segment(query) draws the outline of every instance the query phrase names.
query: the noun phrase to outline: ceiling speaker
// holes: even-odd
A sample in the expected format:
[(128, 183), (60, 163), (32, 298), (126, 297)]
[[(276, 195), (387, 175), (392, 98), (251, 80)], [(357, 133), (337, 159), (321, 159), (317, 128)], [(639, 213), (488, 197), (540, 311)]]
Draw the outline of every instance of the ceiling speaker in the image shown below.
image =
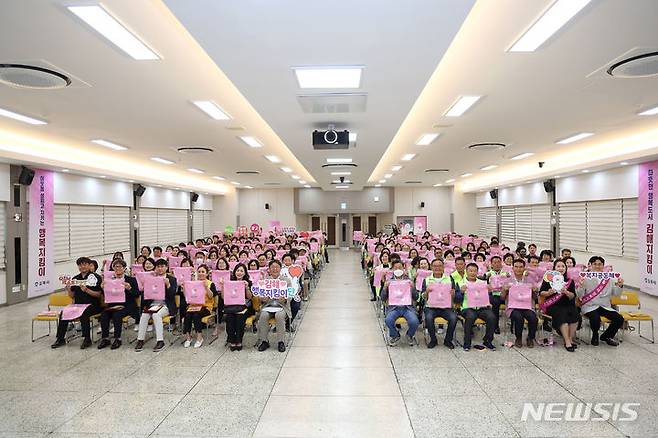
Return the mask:
[(420, 202), (420, 208), (424, 208), (425, 206), (425, 202), (423, 201), (424, 202)]
[(268, 210), (270, 209), (270, 207), (269, 203), (265, 203), (265, 209)]
[(197, 193), (193, 192), (191, 192), (191, 198), (192, 202), (197, 202), (197, 201), (199, 197), (199, 195)]
[(491, 199), (497, 199), (498, 197), (498, 189), (494, 189), (489, 192)]
[(134, 192), (135, 196), (139, 197), (143, 196), (144, 193), (146, 189), (146, 187), (145, 187), (140, 184), (139, 184), (135, 187)]
[(18, 181), (20, 185), (28, 185), (28, 186), (32, 183), (35, 173), (34, 171), (24, 166), (22, 166)]
[(544, 188), (547, 193), (550, 193), (554, 191), (555, 190), (555, 186), (553, 181), (552, 180), (548, 180), (543, 182)]

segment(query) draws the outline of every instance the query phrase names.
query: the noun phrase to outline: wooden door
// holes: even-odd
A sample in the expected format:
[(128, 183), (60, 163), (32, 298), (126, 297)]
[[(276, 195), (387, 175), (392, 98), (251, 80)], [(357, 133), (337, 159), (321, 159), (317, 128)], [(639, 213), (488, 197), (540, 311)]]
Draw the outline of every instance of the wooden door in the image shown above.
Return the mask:
[(332, 246), (336, 245), (336, 217), (334, 216), (328, 216), (327, 219), (327, 239), (328, 245)]
[(352, 220), (353, 224), (352, 229), (354, 231), (361, 231), (361, 217), (359, 216), (352, 216)]
[(312, 216), (312, 220), (311, 229), (313, 231), (320, 230), (320, 217), (318, 216)]
[(369, 216), (368, 219), (368, 233), (374, 235), (377, 233), (377, 217), (375, 216)]

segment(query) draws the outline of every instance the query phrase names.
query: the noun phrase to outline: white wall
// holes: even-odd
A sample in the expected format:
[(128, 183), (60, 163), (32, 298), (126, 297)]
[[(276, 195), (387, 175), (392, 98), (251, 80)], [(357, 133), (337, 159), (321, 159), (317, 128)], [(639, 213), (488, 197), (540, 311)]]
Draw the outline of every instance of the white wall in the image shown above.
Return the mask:
[(560, 178), (556, 180), (556, 202), (561, 203), (612, 199), (635, 198), (638, 196), (638, 165), (632, 165), (599, 172), (575, 175), (570, 177)]
[(186, 191), (181, 191), (172, 189), (158, 188), (148, 186), (140, 200), (140, 206), (143, 208), (157, 208), (180, 209), (189, 210), (190, 206), (190, 193)]
[(538, 182), (529, 184), (528, 184), (505, 188), (498, 190), (498, 205), (501, 206), (526, 205), (541, 204), (545, 204), (550, 202), (549, 194), (544, 189), (543, 183)]
[(222, 232), (228, 224), (234, 228), (237, 226), (236, 219), (238, 212), (238, 191), (231, 186), (224, 195), (217, 195), (213, 197), (213, 209), (211, 215), (211, 224), (213, 228), (213, 232)]
[[(446, 187), (420, 187), (416, 188), (396, 187), (394, 190), (394, 205), (393, 220), (397, 222), (398, 216), (427, 216), (427, 225), (430, 232), (439, 233), (450, 231), (450, 214), (452, 211), (451, 189)], [(420, 207), (421, 202), (425, 202), (425, 208)]]
[(476, 196), (476, 208), (496, 207), (496, 200), (491, 198), (491, 197), (488, 190), (484, 192), (480, 192), (476, 193), (475, 198)]
[[(240, 225), (244, 225), (249, 226), (254, 223), (261, 225), (261, 227), (267, 228), (269, 220), (279, 220), (282, 226), (296, 226), (297, 222), (294, 206), (294, 189), (291, 188), (287, 189), (238, 189), (238, 213), (240, 217)], [(265, 209), (265, 203), (269, 204), (269, 210)]]
[(209, 195), (205, 195), (199, 194), (197, 201), (192, 204), (193, 206), (193, 210), (213, 210), (213, 201), (214, 197)]
[(464, 193), (453, 187), (452, 194), (452, 210), (454, 217), (454, 232), (461, 234), (466, 234), (477, 233), (479, 226), (479, 217), (476, 206), (475, 193)]
[(55, 187), (54, 199), (54, 203), (71, 204), (105, 205), (112, 206), (127, 206), (131, 207), (133, 204), (133, 193), (132, 184), (128, 183), (57, 172), (54, 173), (54, 189)]
[[(10, 168), (9, 164), (0, 164), (0, 202), (8, 202), (10, 199)], [(6, 270), (0, 270), (0, 305), (7, 303), (6, 277)]]

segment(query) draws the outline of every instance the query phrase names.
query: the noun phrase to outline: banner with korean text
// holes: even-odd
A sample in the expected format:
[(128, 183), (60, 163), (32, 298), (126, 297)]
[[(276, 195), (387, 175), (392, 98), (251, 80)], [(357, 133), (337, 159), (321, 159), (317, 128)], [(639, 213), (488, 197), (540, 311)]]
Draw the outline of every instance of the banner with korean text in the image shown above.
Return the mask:
[(655, 188), (656, 176), (658, 176), (658, 161), (653, 161), (640, 164), (638, 173), (639, 177), (638, 186), (639, 240), (639, 246), (638, 250), (639, 258), (638, 263), (640, 267), (640, 286), (641, 290), (653, 295), (658, 295), (658, 285), (657, 270), (655, 252), (655, 237), (654, 228), (656, 223), (654, 218), (655, 208)]
[(29, 190), (28, 251), (29, 268), (28, 273), (28, 297), (35, 297), (51, 293), (56, 287), (54, 280), (56, 278), (54, 270), (54, 224), (53, 220), (54, 210), (54, 175), (52, 171), (37, 169)]

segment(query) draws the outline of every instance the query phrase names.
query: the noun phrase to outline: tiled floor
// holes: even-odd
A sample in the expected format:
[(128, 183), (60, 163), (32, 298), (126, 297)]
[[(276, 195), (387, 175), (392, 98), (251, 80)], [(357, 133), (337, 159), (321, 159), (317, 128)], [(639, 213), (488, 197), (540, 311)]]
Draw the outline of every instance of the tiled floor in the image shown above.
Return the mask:
[[(496, 352), (426, 349), (421, 332), (417, 336), (419, 346), (386, 347), (381, 327), (369, 299), (356, 252), (334, 252), (314, 295), (302, 313), (303, 318), (287, 353), (247, 351), (228, 353), (219, 341), (195, 350), (176, 345), (156, 354), (147, 349), (137, 354), (127, 345), (116, 351), (78, 348), (79, 340), (59, 350), (50, 350), (51, 337), (30, 343), (30, 317), (45, 306), (44, 298), (0, 310), (0, 437), (143, 437), (324, 436), (347, 437), (401, 437), (582, 436), (603, 437), (609, 436), (658, 437), (658, 347), (639, 338), (633, 332), (619, 348), (581, 346), (576, 353), (567, 353), (561, 346), (514, 349), (500, 347)], [(523, 402), (640, 402), (637, 421), (632, 422), (614, 421), (556, 422), (522, 421)], [(643, 296), (643, 309), (658, 316), (658, 299)], [(254, 334), (247, 334), (247, 342), (253, 342)]]

